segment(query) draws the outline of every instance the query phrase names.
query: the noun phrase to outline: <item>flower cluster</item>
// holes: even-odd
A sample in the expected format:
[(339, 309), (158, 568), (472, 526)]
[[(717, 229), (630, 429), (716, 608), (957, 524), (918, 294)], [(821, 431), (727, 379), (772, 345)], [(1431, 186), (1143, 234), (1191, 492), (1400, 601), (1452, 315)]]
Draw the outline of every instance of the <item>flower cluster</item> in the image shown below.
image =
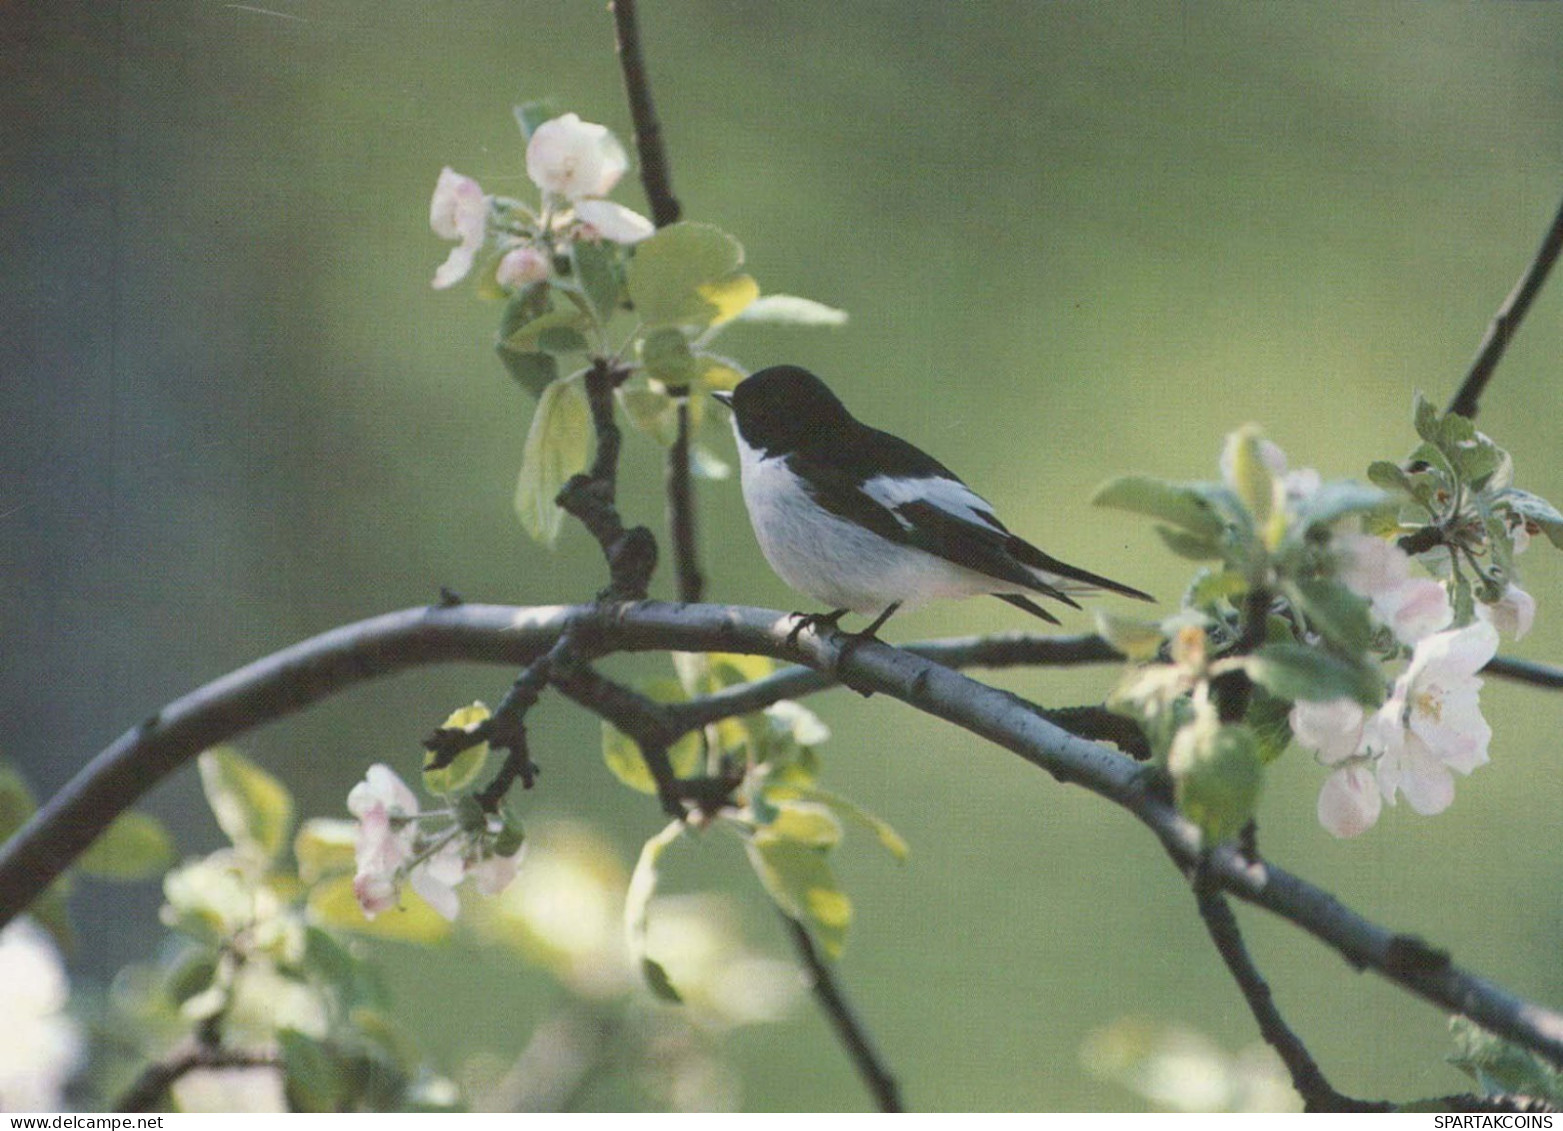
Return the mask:
[(605, 126), (582, 121), (574, 112), (539, 124), (530, 134), (526, 152), (526, 174), (541, 191), (541, 202), (536, 208), (508, 198), (487, 195), (476, 180), (446, 167), (440, 173), (431, 202), (430, 227), (437, 236), (457, 243), (436, 272), (432, 284), (437, 290), (451, 287), (472, 273), (479, 253), (492, 244), (492, 280), (503, 290), (516, 291), (550, 277), (554, 254), (572, 241), (605, 239), (625, 246), (644, 240), (656, 230), (649, 219), (606, 198), (629, 167), (625, 149)]
[(520, 865), (520, 840), (509, 836), (501, 817), (479, 814), (476, 820), (453, 820), (453, 810), (420, 814), (417, 796), (389, 767), (376, 763), (348, 795), (348, 809), (359, 820), (355, 850), (357, 870), (352, 889), (367, 918), (398, 906), (401, 882), (405, 882), (446, 920), (454, 920), (461, 908), (455, 888), (470, 876), (483, 894), (494, 895), (504, 890), (514, 878)]

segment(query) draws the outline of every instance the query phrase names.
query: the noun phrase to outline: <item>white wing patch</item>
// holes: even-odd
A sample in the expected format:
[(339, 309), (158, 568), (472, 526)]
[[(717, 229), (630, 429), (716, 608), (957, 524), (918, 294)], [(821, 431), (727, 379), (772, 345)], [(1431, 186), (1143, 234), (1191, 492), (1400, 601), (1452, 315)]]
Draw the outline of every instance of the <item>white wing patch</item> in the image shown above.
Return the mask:
[(863, 483), (863, 492), (891, 510), (904, 527), (910, 529), (913, 524), (894, 510), (901, 504), (920, 501), (928, 503), (960, 519), (994, 529), (992, 505), (958, 481), (941, 477), (921, 478), (878, 476)]

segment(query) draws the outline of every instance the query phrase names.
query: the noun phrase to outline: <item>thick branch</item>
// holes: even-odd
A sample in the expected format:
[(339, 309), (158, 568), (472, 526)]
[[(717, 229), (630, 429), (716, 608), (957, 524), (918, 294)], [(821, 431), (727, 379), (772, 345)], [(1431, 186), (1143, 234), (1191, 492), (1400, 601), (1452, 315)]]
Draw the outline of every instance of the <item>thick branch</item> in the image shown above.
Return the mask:
[[(571, 621), (592, 613), (596, 651), (723, 651), (758, 654), (825, 667), (838, 663), (852, 683), (900, 700), (1006, 748), (1062, 781), (1079, 784), (1127, 810), (1156, 835), (1178, 866), (1190, 872), (1205, 858), (1198, 831), (1156, 790), (1153, 773), (1113, 751), (1070, 735), (1040, 717), (1034, 705), (911, 653), (869, 640), (841, 658), (836, 638), (805, 633), (788, 645), (792, 617), (770, 610), (644, 602), (630, 605), (522, 609), (479, 605), (412, 609), (339, 628), (275, 654), (189, 694), (121, 737), (88, 765), (0, 850), (0, 921), (8, 921), (35, 899), (109, 822), (163, 778), (207, 747), (377, 676), (429, 663), (455, 661), (526, 664), (552, 646)], [(1371, 922), (1304, 880), (1225, 844), (1208, 855), (1209, 875), (1222, 889), (1295, 923), (1337, 951), (1354, 967), (1372, 969), (1411, 992), (1563, 1065), (1563, 1013), (1528, 1001), (1457, 965), (1424, 943)]]
[(197, 1069), (263, 1068), (281, 1072), (283, 1066), (280, 1055), (237, 1051), (201, 1046), (189, 1050), (168, 1060), (150, 1065), (119, 1098), (114, 1109), (123, 1113), (155, 1111), (172, 1086), (185, 1075)]
[(1529, 266), (1496, 312), (1479, 346), (1476, 357), (1461, 386), (1450, 402), (1447, 411), (1475, 419), (1480, 398), (1492, 374), (1563, 249), (1563, 204), (1559, 209)]
[(1289, 1027), (1275, 1005), (1270, 988), (1254, 964), (1247, 950), (1235, 917), (1227, 901), (1202, 870), (1196, 873), (1194, 888), (1201, 916), (1218, 951), (1244, 996), (1265, 1040), (1276, 1050), (1290, 1074), (1292, 1082), (1309, 1112), (1391, 1111), (1393, 1105), (1356, 1100), (1337, 1092), (1329, 1083), (1304, 1044)]
[(660, 126), (651, 95), (649, 77), (641, 50), (635, 0), (613, 0), (610, 6), (614, 15), (617, 51), (634, 126), (634, 138), (639, 159), (640, 175), (656, 227), (662, 227), (678, 221), (682, 210), (672, 191), (670, 173)]
[(820, 955), (806, 927), (796, 919), (783, 913), (782, 918), (808, 977), (811, 989), (857, 1071), (873, 1096), (879, 1111), (892, 1113), (904, 1112), (897, 1082), (884, 1064), (871, 1039), (839, 987), (829, 966)]

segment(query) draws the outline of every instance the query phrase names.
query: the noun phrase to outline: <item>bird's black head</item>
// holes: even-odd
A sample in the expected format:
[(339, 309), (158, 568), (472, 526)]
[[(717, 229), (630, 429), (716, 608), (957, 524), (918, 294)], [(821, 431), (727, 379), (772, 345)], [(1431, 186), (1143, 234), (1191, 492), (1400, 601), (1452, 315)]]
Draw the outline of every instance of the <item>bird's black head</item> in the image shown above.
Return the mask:
[(745, 442), (770, 454), (789, 453), (833, 437), (844, 427), (856, 423), (841, 401), (814, 375), (801, 367), (784, 365), (763, 369), (740, 382), (729, 396), (719, 396), (734, 412), (738, 428)]

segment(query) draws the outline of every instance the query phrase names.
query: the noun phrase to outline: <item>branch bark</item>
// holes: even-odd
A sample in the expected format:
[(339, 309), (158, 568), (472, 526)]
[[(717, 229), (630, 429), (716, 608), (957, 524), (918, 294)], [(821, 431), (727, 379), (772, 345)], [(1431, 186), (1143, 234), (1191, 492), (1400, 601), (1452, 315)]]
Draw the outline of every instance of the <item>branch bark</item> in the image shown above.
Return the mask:
[(1459, 389), (1450, 402), (1447, 411), (1475, 419), (1480, 399), (1496, 367), (1563, 249), (1563, 203), (1559, 208), (1532, 261), (1496, 312), (1478, 348), (1477, 354)]
[(598, 651), (722, 651), (760, 654), (828, 669), (839, 664), (841, 676), (968, 730), (1016, 754), (1061, 781), (1078, 784), (1125, 809), (1153, 833), (1179, 867), (1190, 873), (1204, 861), (1214, 885), (1303, 928), (1359, 969), (1372, 969), (1409, 992), (1563, 1064), (1563, 1013), (1529, 1001), (1462, 967), (1420, 940), (1371, 922), (1319, 888), (1273, 864), (1250, 859), (1230, 844), (1204, 854), (1198, 832), (1156, 788), (1155, 773), (1116, 752), (1068, 734), (1040, 716), (1034, 705), (907, 651), (868, 640), (842, 658), (836, 638), (804, 633), (789, 645), (790, 615), (763, 609), (643, 602), (634, 604), (527, 608), (474, 605), (409, 609), (338, 628), (256, 662), (176, 701), (116, 740), (47, 803), (0, 852), (0, 924), (14, 917), (58, 877), (112, 819), (201, 750), (370, 679), (426, 664), (459, 661), (525, 665), (549, 649), (572, 621), (591, 614)]
[(661, 227), (678, 221), (682, 209), (672, 191), (671, 178), (659, 121), (652, 98), (648, 73), (641, 49), (635, 0), (614, 0), (610, 5), (614, 16), (617, 52), (634, 126), (634, 140), (639, 158), (640, 174), (655, 225)]

